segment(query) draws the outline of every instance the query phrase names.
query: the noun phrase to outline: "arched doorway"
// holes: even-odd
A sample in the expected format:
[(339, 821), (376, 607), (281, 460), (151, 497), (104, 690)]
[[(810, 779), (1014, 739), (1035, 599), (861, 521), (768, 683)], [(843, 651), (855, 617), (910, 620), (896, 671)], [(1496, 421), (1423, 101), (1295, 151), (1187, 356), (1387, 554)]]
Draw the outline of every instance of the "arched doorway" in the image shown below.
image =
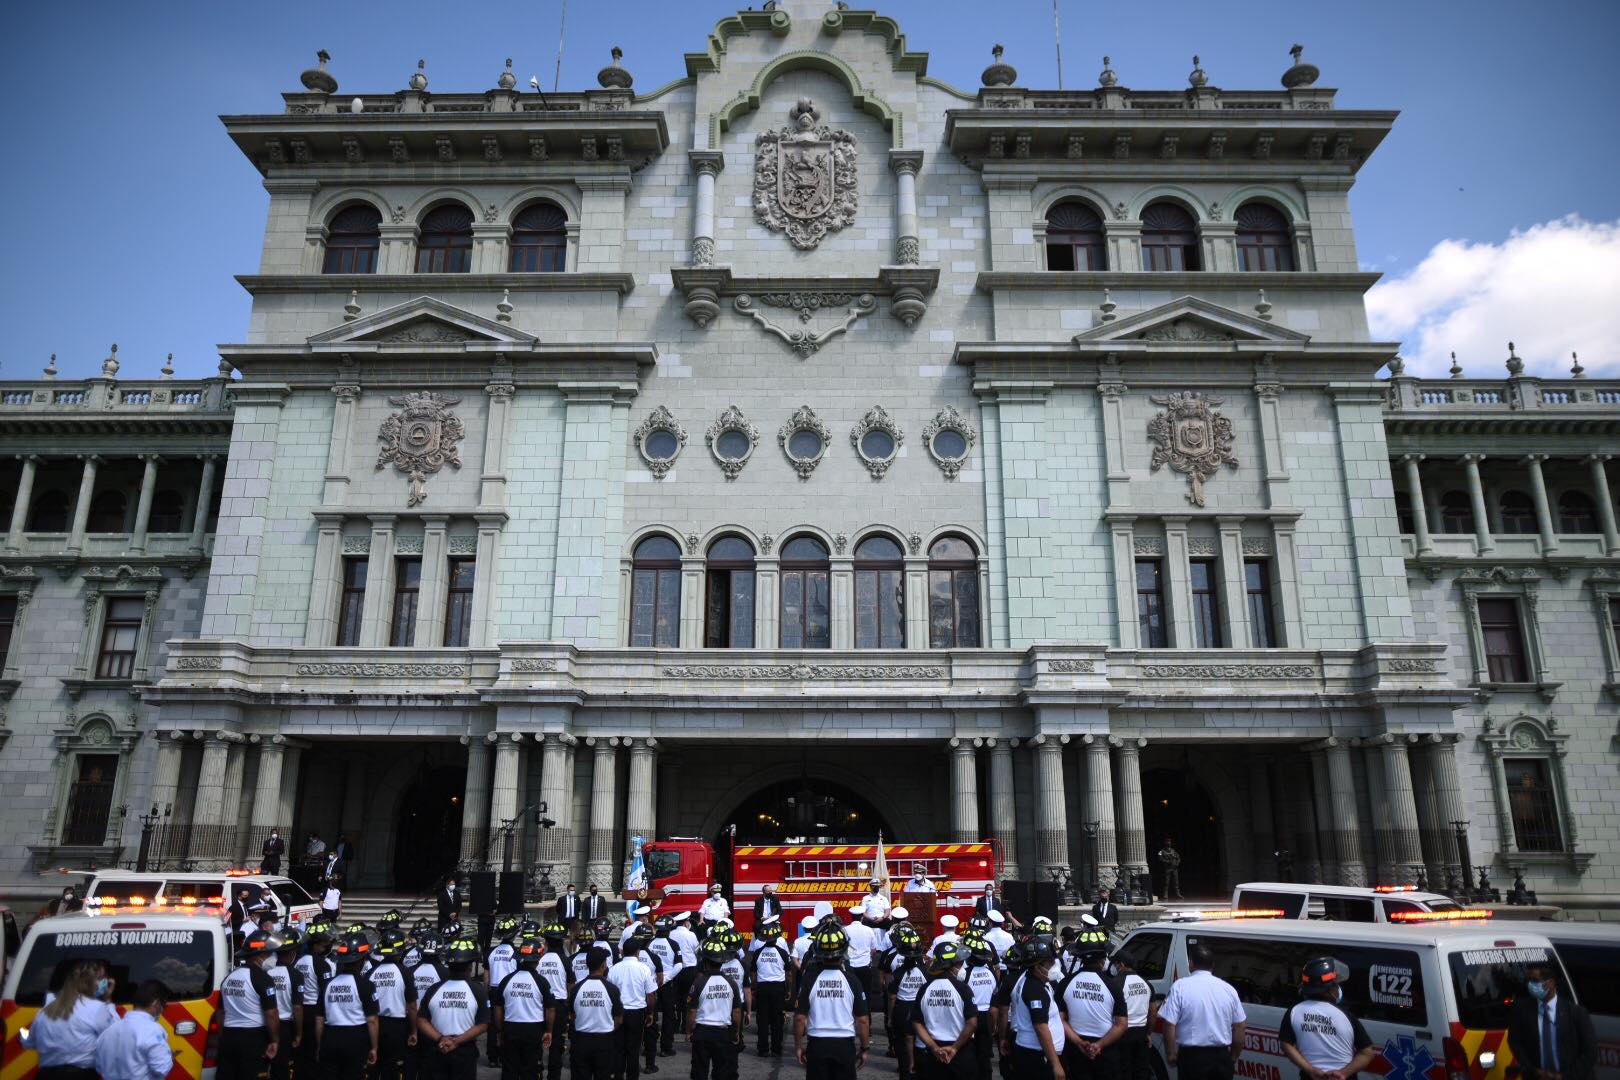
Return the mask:
[(1169, 838), (1182, 857), (1180, 872), (1181, 891), (1186, 897), (1213, 898), (1221, 896), (1225, 886), (1220, 823), (1215, 804), (1189, 768), (1152, 768), (1143, 772), (1142, 779), (1147, 848), (1156, 893), (1163, 888), (1163, 878), (1157, 853)]
[(898, 839), (894, 830), (881, 816), (870, 801), (852, 789), (830, 781), (809, 777), (770, 783), (742, 801), (724, 820), (715, 843), (735, 826), (737, 844), (842, 843), (875, 843), (881, 830), (887, 841)]
[(423, 893), (430, 889), (459, 862), (462, 830), (462, 807), (466, 770), (458, 766), (432, 766), (424, 759), (414, 779), (406, 788), (399, 805), (394, 854), (394, 887), (403, 893)]

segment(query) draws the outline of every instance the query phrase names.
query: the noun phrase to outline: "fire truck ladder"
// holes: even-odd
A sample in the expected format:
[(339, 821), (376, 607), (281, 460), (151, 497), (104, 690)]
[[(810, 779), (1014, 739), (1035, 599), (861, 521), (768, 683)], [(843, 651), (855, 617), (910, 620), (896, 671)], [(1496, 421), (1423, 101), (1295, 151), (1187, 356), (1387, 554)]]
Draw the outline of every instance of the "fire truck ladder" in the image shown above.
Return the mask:
[[(865, 881), (872, 876), (872, 859), (807, 859), (787, 861), (784, 865), (784, 877), (787, 882), (808, 882), (834, 880)], [(945, 858), (928, 858), (920, 857), (889, 861), (890, 879), (898, 883), (909, 878), (917, 864), (924, 865), (930, 878), (946, 878)]]

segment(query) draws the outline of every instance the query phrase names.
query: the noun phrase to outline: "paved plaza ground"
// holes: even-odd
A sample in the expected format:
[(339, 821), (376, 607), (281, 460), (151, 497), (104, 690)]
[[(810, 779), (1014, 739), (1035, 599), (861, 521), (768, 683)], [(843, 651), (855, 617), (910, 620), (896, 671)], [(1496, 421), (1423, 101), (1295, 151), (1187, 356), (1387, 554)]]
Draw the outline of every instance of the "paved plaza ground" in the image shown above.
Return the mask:
[[(739, 1058), (739, 1080), (775, 1080), (779, 1077), (791, 1078), (804, 1076), (804, 1068), (797, 1063), (791, 1048), (791, 1028), (782, 1058), (760, 1057), (754, 1051), (755, 1029), (751, 1023), (745, 1033), (744, 1049)], [(657, 1059), (660, 1070), (653, 1080), (689, 1080), (691, 1059), (689, 1045), (678, 1035), (675, 1044), (675, 1057)], [(887, 1045), (879, 1018), (873, 1044), (875, 1052), (861, 1072), (861, 1076), (884, 1077), (898, 1075), (895, 1060), (881, 1053)], [(498, 1080), (500, 1070), (481, 1059), (478, 1075), (481, 1080)]]

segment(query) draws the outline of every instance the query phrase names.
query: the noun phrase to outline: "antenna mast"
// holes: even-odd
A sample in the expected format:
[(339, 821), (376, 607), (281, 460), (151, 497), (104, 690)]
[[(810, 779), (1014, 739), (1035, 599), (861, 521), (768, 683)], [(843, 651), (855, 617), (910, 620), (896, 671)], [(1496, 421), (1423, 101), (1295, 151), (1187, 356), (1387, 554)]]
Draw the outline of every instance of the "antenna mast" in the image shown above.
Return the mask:
[(1061, 45), (1061, 33), (1058, 0), (1052, 0), (1052, 6), (1054, 21), (1054, 40), (1056, 49), (1057, 71), (1057, 87), (1060, 92), (1063, 88), (1063, 75)]
[(560, 84), (560, 70), (563, 54), (564, 40), (566, 24), (566, 18), (567, 0), (562, 0), (561, 7), (561, 14), (559, 28), (559, 40), (554, 77), (554, 83), (553, 92), (558, 92)]

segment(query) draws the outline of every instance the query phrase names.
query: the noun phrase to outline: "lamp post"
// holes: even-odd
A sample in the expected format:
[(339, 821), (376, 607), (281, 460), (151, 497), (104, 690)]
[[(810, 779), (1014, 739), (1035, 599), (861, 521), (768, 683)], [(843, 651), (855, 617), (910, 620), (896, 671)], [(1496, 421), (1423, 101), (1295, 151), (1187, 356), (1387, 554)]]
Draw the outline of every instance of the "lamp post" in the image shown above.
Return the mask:
[(1082, 825), (1087, 841), (1087, 852), (1090, 887), (1089, 891), (1091, 899), (1095, 901), (1099, 895), (1101, 887), (1100, 868), (1098, 863), (1100, 823), (1096, 821), (1087, 821)]
[(1468, 820), (1456, 820), (1449, 823), (1454, 830), (1455, 840), (1461, 866), (1462, 881), (1461, 886), (1465, 900), (1471, 891), (1473, 877), (1468, 835)]
[[(536, 867), (539, 876), (534, 888), (538, 893), (538, 899), (542, 901), (550, 901), (556, 898), (555, 887), (550, 876), (554, 864), (547, 862), (539, 862)], [(535, 823), (542, 830), (550, 830), (556, 826), (555, 820), (550, 818), (548, 804), (543, 801), (537, 805), (535, 813)], [(543, 840), (539, 847), (541, 851), (547, 851), (547, 845)]]
[(160, 813), (158, 805), (154, 802), (149, 812), (138, 816), (142, 828), (136, 866), (137, 872), (143, 873), (147, 872), (153, 830), (158, 821), (167, 819), (172, 814), (172, 804), (165, 804)]

